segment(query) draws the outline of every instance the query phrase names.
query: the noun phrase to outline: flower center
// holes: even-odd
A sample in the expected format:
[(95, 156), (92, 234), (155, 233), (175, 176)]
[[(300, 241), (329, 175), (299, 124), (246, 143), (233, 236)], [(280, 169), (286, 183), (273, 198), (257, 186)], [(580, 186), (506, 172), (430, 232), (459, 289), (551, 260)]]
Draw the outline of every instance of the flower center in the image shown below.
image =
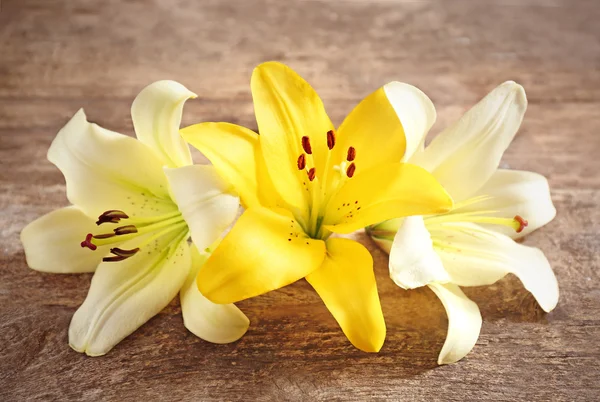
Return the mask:
[(104, 224), (119, 224), (123, 219), (127, 223), (106, 232), (97, 234), (88, 233), (85, 238), (80, 244), (82, 248), (88, 248), (93, 251), (99, 246), (109, 245), (114, 244), (115, 246), (119, 244), (137, 237), (147, 235), (136, 248), (130, 249), (124, 249), (117, 247), (112, 247), (110, 250), (112, 256), (104, 257), (102, 261), (109, 262), (115, 262), (124, 260), (136, 254), (140, 249), (162, 236), (173, 231), (186, 229), (187, 225), (179, 211), (175, 211), (164, 215), (151, 217), (131, 217), (123, 211), (117, 210), (109, 210), (100, 215), (96, 223), (99, 227)]
[[(321, 224), (331, 196), (337, 192), (347, 180), (352, 178), (355, 175), (357, 167), (354, 161), (356, 157), (356, 150), (352, 145), (346, 150), (345, 159), (330, 168), (330, 157), (336, 144), (336, 138), (334, 130), (329, 130), (326, 134), (326, 140), (328, 151), (323, 172), (318, 172), (315, 165), (311, 143), (309, 136), (303, 136), (301, 140), (301, 147), (303, 151), (299, 156), (297, 160), (297, 167), (299, 171), (305, 171), (308, 179), (303, 181), (306, 190), (309, 194), (309, 206), (308, 221), (300, 218), (298, 219), (308, 235), (313, 238), (320, 238), (325, 239), (330, 234), (324, 233), (321, 229)], [(329, 180), (328, 174), (332, 171), (336, 174)]]

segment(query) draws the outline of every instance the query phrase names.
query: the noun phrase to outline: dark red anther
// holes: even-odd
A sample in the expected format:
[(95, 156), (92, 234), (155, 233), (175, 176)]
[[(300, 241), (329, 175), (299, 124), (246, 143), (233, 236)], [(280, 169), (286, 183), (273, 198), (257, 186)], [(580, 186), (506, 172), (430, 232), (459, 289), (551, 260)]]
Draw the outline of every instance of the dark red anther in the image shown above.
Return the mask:
[(346, 173), (349, 178), (352, 178), (354, 174), (356, 169), (356, 165), (353, 163), (351, 163), (348, 167)]
[(316, 173), (316, 171), (314, 167), (308, 171), (308, 177), (311, 182), (314, 180)]
[(348, 148), (347, 157), (347, 161), (351, 162), (355, 160), (356, 155), (356, 151), (354, 147), (353, 148), (352, 146)]
[(135, 225), (127, 225), (125, 226), (119, 227), (113, 230), (116, 235), (122, 235), (134, 233), (137, 233), (138, 231)]
[(298, 159), (297, 162), (297, 166), (299, 170), (303, 170), (305, 168), (306, 164), (306, 158), (305, 154), (301, 154)]
[(312, 154), (312, 150), (309, 137), (307, 136), (303, 136), (302, 139), (302, 146), (306, 154)]
[(130, 217), (122, 211), (118, 210), (108, 210), (101, 214), (96, 222), (97, 225), (100, 225), (104, 223), (117, 223), (122, 219), (126, 219)]
[(524, 228), (528, 226), (528, 221), (518, 215), (517, 214), (514, 218), (519, 224), (520, 225), (519, 227), (516, 231), (517, 233), (521, 233), (524, 229)]
[(122, 261), (134, 255), (140, 250), (139, 248), (135, 248), (130, 250), (118, 248), (111, 248), (110, 251), (115, 256), (105, 257), (103, 259), (104, 262), (117, 262)]
[(110, 238), (116, 236), (115, 233), (108, 233), (104, 234), (94, 235), (93, 237), (97, 239), (103, 239)]
[(103, 224), (106, 223), (119, 223), (120, 219), (119, 218), (115, 218), (105, 217), (100, 216), (96, 223), (98, 226)]
[(90, 233), (89, 232), (86, 236), (85, 240), (80, 243), (80, 244), (82, 248), (86, 248), (86, 247), (93, 251), (97, 249), (97, 246), (92, 243), (91, 241), (93, 237), (94, 236)]
[(117, 256), (111, 256), (109, 257), (105, 257), (101, 260), (104, 262), (117, 262), (122, 261), (128, 258), (129, 257)]
[(333, 130), (329, 130), (327, 133), (327, 145), (329, 149), (330, 150), (334, 148), (335, 144), (335, 135)]
[(136, 254), (140, 249), (138, 248), (130, 249), (130, 250), (118, 248), (112, 248), (111, 247), (110, 252), (118, 256), (126, 257), (127, 258), (132, 256)]

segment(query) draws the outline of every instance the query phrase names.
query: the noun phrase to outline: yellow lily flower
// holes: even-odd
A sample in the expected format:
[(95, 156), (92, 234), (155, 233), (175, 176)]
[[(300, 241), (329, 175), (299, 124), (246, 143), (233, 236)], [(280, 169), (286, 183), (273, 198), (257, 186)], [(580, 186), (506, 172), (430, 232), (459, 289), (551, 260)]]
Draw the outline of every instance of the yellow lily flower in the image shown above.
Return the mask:
[[(75, 350), (93, 356), (102, 355), (163, 309), (179, 292), (185, 326), (196, 335), (211, 342), (223, 343), (238, 340), (246, 331), (250, 321), (233, 305), (215, 305), (201, 295), (195, 283), (196, 274), (206, 258), (196, 247), (203, 250), (215, 241), (236, 217), (240, 198), (230, 193), (231, 186), (223, 181), (212, 166), (193, 165), (188, 146), (178, 133), (184, 102), (196, 96), (179, 83), (161, 80), (143, 89), (133, 103), (131, 112), (137, 140), (102, 128), (88, 122), (82, 109), (58, 133), (48, 152), (48, 159), (59, 168), (65, 177), (68, 199), (73, 205), (49, 213), (26, 226), (21, 234), (28, 265), (38, 271), (60, 273), (95, 272), (87, 298), (74, 315), (69, 328), (69, 344)], [(190, 234), (196, 246), (187, 246)]]
[[(464, 357), (474, 346), (479, 335), (482, 321), (478, 307), (461, 290), (459, 286), (476, 286), (492, 284), (510, 273), (516, 275), (533, 295), (545, 311), (550, 312), (558, 303), (558, 287), (556, 279), (547, 259), (539, 249), (525, 246), (514, 241), (551, 221), (556, 213), (551, 199), (547, 180), (539, 174), (524, 171), (499, 169), (500, 159), (519, 128), (527, 106), (527, 100), (523, 87), (513, 82), (505, 82), (490, 93), (459, 120), (437, 136), (427, 148), (420, 147), (408, 160), (425, 168), (437, 178), (457, 202), (453, 210), (447, 213), (422, 217), (418, 216), (385, 222), (368, 229), (372, 237), (384, 250), (390, 253), (390, 275), (397, 285), (407, 290), (428, 285), (441, 300), (447, 312), (449, 322), (447, 338), (438, 359), (439, 364), (453, 363)], [(411, 141), (424, 144), (424, 136)]]
[(411, 86), (395, 82), (382, 87), (362, 101), (336, 131), (326, 113), (321, 100), (311, 86), (287, 66), (273, 61), (257, 66), (252, 75), (251, 88), (260, 135), (242, 127), (224, 123), (202, 123), (181, 130), (184, 138), (208, 157), (222, 176), (234, 185), (246, 210), (200, 271), (198, 277), (199, 290), (210, 300), (217, 303), (232, 303), (278, 289), (305, 277), (319, 294), (353, 345), (366, 352), (380, 351), (385, 337), (385, 327), (373, 271), (372, 257), (364, 246), (350, 239), (329, 237), (333, 233), (349, 233), (385, 219), (414, 214), (445, 212), (451, 207), (453, 201), (427, 171), (414, 165), (399, 163), (407, 148), (417, 145), (405, 143), (405, 131), (414, 136), (427, 131), (434, 117), (429, 109), (422, 108), (424, 97), (422, 92)]

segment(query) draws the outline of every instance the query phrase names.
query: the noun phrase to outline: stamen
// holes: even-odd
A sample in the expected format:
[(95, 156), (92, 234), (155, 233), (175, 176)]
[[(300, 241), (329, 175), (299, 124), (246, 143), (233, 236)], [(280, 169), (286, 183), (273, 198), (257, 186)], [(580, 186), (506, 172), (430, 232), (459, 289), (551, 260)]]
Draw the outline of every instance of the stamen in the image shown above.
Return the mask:
[(130, 250), (118, 248), (112, 248), (111, 247), (110, 252), (118, 256), (126, 257), (127, 258), (132, 256), (136, 254), (140, 249), (138, 248), (130, 249)]
[(125, 226), (119, 227), (113, 230), (116, 235), (122, 235), (134, 233), (137, 233), (138, 231), (135, 225), (127, 225)]
[(352, 178), (354, 174), (356, 169), (356, 165), (353, 163), (351, 163), (348, 167), (346, 171), (347, 176), (350, 178)]
[(316, 171), (314, 167), (308, 171), (308, 177), (311, 182), (314, 180), (316, 173)]
[(104, 234), (101, 234), (92, 236), (96, 239), (103, 239), (110, 238), (116, 236), (116, 234), (114, 233), (108, 233)]
[(354, 160), (356, 156), (356, 152), (355, 148), (351, 146), (351, 147), (348, 148), (347, 157), (347, 161), (351, 162), (354, 161)]
[(304, 170), (304, 169), (306, 165), (306, 158), (305, 154), (301, 154), (298, 159), (297, 162), (297, 166), (299, 170)]
[(119, 223), (120, 219), (118, 218), (112, 218), (100, 216), (96, 223), (98, 226), (105, 223)]
[(97, 225), (100, 225), (104, 223), (117, 223), (122, 219), (128, 219), (129, 217), (127, 214), (122, 211), (118, 210), (108, 210), (101, 214), (96, 222)]
[(312, 154), (312, 150), (309, 137), (307, 136), (303, 136), (302, 139), (302, 146), (305, 152), (305, 153), (310, 155)]
[(86, 247), (93, 251), (97, 249), (97, 246), (92, 243), (91, 241), (93, 237), (94, 236), (90, 233), (89, 232), (86, 236), (85, 240), (80, 243), (80, 244), (82, 248), (86, 248)]
[(528, 226), (528, 221), (518, 215), (517, 214), (514, 218), (514, 220), (518, 222), (520, 226), (516, 230), (517, 233), (521, 233), (524, 229), (524, 228)]
[(105, 257), (101, 260), (104, 262), (117, 262), (122, 261), (128, 258), (129, 257), (119, 256), (112, 256), (110, 257)]
[(333, 130), (329, 130), (327, 133), (327, 145), (329, 150), (333, 149), (335, 145), (335, 135)]

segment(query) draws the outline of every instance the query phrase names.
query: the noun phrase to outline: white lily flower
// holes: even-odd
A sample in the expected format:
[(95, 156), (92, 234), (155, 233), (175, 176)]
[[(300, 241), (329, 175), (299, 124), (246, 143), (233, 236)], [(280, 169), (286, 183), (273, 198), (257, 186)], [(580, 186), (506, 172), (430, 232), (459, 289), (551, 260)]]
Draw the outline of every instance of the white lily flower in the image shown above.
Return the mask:
[(502, 156), (518, 130), (526, 110), (527, 102), (524, 89), (514, 82), (505, 82), (490, 93), (455, 123), (438, 135), (427, 148), (423, 147), (425, 135), (435, 120), (434, 106), (429, 101), (425, 108), (434, 111), (428, 114), (431, 118), (418, 138), (407, 138), (407, 143), (420, 144), (406, 161), (424, 167), (442, 184), (455, 201), (455, 208), (447, 213), (422, 217), (418, 216), (388, 221), (369, 228), (369, 232), (378, 245), (390, 254), (390, 275), (397, 285), (407, 290), (428, 285), (441, 300), (447, 312), (449, 322), (447, 338), (438, 359), (439, 364), (453, 363), (464, 357), (474, 346), (479, 335), (482, 319), (477, 305), (465, 296), (459, 286), (476, 286), (492, 284), (510, 273), (515, 274), (532, 294), (545, 311), (550, 312), (558, 302), (558, 284), (548, 261), (541, 250), (516, 243), (514, 240), (550, 222), (557, 214), (551, 199), (547, 179), (536, 173), (498, 168)]
[[(188, 146), (178, 133), (184, 101), (197, 96), (180, 84), (172, 81), (159, 81), (143, 89), (133, 103), (131, 112), (137, 139), (110, 131), (88, 122), (82, 109), (58, 133), (48, 152), (48, 159), (59, 168), (65, 177), (68, 199), (73, 205), (49, 213), (26, 226), (21, 234), (28, 265), (38, 271), (58, 273), (95, 272), (87, 298), (74, 315), (69, 328), (69, 344), (75, 350), (93, 356), (103, 355), (164, 308), (179, 292), (185, 326), (196, 335), (210, 342), (223, 343), (235, 341), (245, 333), (249, 324), (247, 317), (233, 305), (216, 305), (204, 298), (197, 289), (195, 278), (205, 258), (199, 251), (208, 248), (235, 219), (239, 205), (238, 196), (231, 193), (231, 187), (219, 177), (212, 166), (193, 165)], [(195, 245), (188, 245), (190, 235)]]

